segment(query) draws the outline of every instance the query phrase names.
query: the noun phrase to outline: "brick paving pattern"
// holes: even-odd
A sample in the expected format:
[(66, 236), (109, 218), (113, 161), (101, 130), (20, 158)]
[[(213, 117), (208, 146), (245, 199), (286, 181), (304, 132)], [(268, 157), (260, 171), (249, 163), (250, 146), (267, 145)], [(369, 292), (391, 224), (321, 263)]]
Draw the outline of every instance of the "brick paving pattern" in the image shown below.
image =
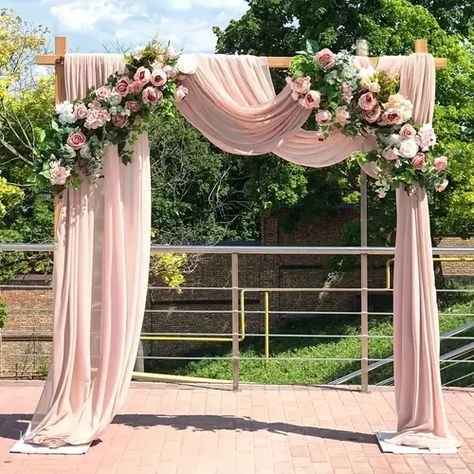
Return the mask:
[(132, 384), (127, 404), (98, 442), (84, 456), (32, 455), (8, 454), (20, 431), (24, 431), (41, 392), (42, 383), (2, 381), (0, 387), (0, 473), (43, 474), (55, 473), (198, 474), (297, 474), (333, 474), (444, 473), (466, 474), (474, 473), (474, 389), (451, 389), (444, 392), (452, 431), (464, 444), (457, 455), (403, 455), (381, 454), (373, 435), (374, 431), (394, 428), (396, 421), (393, 389), (372, 388), (370, 394), (362, 394), (350, 388), (337, 388), (290, 386), (244, 386), (240, 392), (234, 394), (228, 387), (138, 383)]

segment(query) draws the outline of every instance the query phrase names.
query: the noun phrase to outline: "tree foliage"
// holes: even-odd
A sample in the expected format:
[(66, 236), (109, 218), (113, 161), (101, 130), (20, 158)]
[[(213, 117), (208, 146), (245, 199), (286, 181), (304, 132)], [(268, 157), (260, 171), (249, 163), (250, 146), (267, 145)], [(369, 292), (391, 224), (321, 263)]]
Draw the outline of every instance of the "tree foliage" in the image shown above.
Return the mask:
[[(474, 166), (474, 151), (472, 143), (474, 127), (474, 42), (472, 16), (474, 7), (461, 0), (438, 1), (434, 0), (417, 1), (397, 0), (328, 1), (324, 0), (250, 0), (248, 11), (238, 20), (232, 20), (226, 29), (215, 28), (218, 52), (263, 55), (292, 55), (304, 45), (305, 39), (314, 39), (321, 45), (337, 50), (351, 48), (359, 37), (369, 38), (371, 55), (403, 55), (411, 53), (416, 38), (427, 38), (433, 55), (448, 58), (448, 69), (437, 74), (437, 101), (434, 123), (438, 136), (440, 150), (450, 156), (451, 184), (443, 195), (432, 196), (432, 226), (435, 234), (468, 236), (474, 234), (474, 198), (472, 170)], [(357, 171), (349, 169), (343, 164), (324, 170), (299, 169), (280, 174), (278, 183), (273, 184), (282, 190), (293, 189), (295, 174), (299, 175), (299, 197), (292, 196), (292, 214), (297, 209), (303, 214), (323, 208), (328, 204), (356, 200), (358, 183)], [(393, 198), (379, 202), (372, 192), (369, 201), (374, 221), (372, 237), (379, 241), (393, 235), (394, 221)], [(265, 209), (279, 209), (278, 193), (274, 193), (273, 200), (265, 199)], [(267, 157), (260, 168), (273, 167), (273, 158)], [(325, 188), (334, 199), (328, 202), (327, 195), (318, 191)], [(282, 167), (294, 167), (283, 163)]]

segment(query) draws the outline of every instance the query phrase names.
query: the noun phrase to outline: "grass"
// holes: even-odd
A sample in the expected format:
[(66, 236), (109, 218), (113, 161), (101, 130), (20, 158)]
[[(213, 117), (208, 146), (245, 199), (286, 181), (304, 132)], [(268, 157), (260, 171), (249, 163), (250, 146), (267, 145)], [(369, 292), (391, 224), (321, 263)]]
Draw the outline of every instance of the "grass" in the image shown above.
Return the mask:
[[(289, 384), (304, 383), (322, 384), (359, 369), (361, 364), (357, 361), (322, 361), (313, 359), (326, 358), (359, 359), (360, 355), (359, 324), (358, 317), (336, 316), (322, 316), (315, 320), (302, 319), (294, 320), (290, 328), (285, 328), (284, 333), (309, 335), (313, 334), (353, 336), (357, 337), (332, 337), (324, 338), (306, 337), (302, 338), (274, 337), (270, 339), (270, 359), (266, 365), (263, 359), (263, 338), (247, 338), (241, 346), (240, 380), (244, 382)], [(208, 378), (231, 379), (231, 361), (227, 359), (214, 359), (188, 362), (161, 363), (157, 371), (182, 375)], [(471, 293), (456, 294), (456, 303), (451, 295), (440, 302), (440, 312), (449, 314), (439, 316), (440, 334), (473, 321), (472, 316), (464, 316), (465, 313), (474, 313), (474, 299)], [(373, 337), (377, 336), (392, 336), (393, 327), (390, 317), (372, 316), (369, 321), (369, 358), (376, 359), (388, 357), (393, 353), (391, 337)], [(459, 363), (446, 368), (442, 372), (443, 381), (451, 380), (473, 370), (471, 365)], [(370, 383), (376, 383), (392, 375), (392, 363), (370, 372)], [(466, 344), (466, 340), (441, 341), (441, 354)], [(227, 347), (207, 350), (204, 356), (218, 356), (231, 357)], [(460, 386), (474, 383), (474, 375), (459, 382)], [(474, 336), (474, 330), (458, 335), (469, 337)], [(277, 358), (297, 358), (297, 360), (277, 360)], [(359, 378), (355, 378), (349, 383), (360, 383)]]

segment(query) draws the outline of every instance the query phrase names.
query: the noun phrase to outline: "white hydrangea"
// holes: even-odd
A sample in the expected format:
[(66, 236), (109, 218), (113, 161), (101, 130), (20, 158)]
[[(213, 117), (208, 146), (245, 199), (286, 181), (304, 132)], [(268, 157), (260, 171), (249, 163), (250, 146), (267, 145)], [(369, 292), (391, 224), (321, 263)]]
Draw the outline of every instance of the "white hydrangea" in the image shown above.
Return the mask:
[(189, 55), (184, 55), (180, 56), (176, 64), (176, 66), (177, 70), (183, 74), (193, 74), (195, 73), (197, 69), (197, 65), (193, 57)]
[(375, 182), (376, 188), (376, 192), (379, 198), (384, 198), (387, 194), (387, 193), (390, 189), (391, 186), (389, 180), (385, 177), (379, 177)]
[(75, 123), (77, 119), (74, 112), (73, 104), (68, 101), (65, 101), (60, 104), (56, 105), (56, 112), (58, 115), (58, 121), (64, 125), (67, 124), (71, 124)]

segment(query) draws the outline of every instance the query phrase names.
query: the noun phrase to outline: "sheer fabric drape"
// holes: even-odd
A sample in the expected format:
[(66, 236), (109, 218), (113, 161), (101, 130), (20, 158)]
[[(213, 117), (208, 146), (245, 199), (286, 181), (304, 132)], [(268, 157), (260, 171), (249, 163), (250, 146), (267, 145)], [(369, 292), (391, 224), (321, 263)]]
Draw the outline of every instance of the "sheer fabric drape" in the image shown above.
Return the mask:
[[(344, 160), (351, 152), (372, 150), (376, 145), (374, 138), (349, 138), (336, 131), (326, 141), (318, 141), (315, 132), (304, 131), (300, 128), (310, 113), (292, 100), (288, 85), (279, 95), (275, 94), (265, 59), (248, 56), (215, 56), (195, 55), (198, 67), (197, 74), (186, 79), (189, 95), (178, 107), (184, 116), (214, 144), (227, 152), (244, 155), (256, 155), (272, 152), (284, 159), (302, 165), (316, 167), (328, 166)], [(397, 206), (398, 210), (394, 292), (394, 327), (395, 379), (399, 433), (391, 442), (426, 447), (452, 446), (458, 444), (449, 433), (443, 402), (439, 372), (439, 328), (432, 262), (428, 207), (425, 190), (421, 190), (413, 197), (400, 188), (397, 192)], [(377, 69), (401, 72), (401, 93), (411, 99), (414, 105), (414, 115), (417, 122), (430, 123), (433, 115), (435, 84), (434, 58), (428, 54), (415, 54), (408, 57), (381, 57)], [(373, 176), (377, 171), (372, 165), (365, 170)]]
[[(85, 180), (79, 189), (67, 188), (64, 193), (56, 236), (53, 279), (54, 295), (54, 342), (52, 366), (42, 395), (32, 421), (31, 430), (26, 442), (53, 445), (86, 443), (96, 439), (109, 424), (126, 397), (137, 350), (146, 300), (150, 241), (150, 179), (148, 138), (143, 134), (134, 145), (133, 162), (124, 167), (114, 146), (109, 146), (105, 152), (103, 178), (99, 179), (96, 187), (91, 188)], [(89, 86), (102, 86), (110, 74), (124, 69), (122, 55), (95, 55), (65, 55), (66, 92), (68, 101), (85, 97)]]

